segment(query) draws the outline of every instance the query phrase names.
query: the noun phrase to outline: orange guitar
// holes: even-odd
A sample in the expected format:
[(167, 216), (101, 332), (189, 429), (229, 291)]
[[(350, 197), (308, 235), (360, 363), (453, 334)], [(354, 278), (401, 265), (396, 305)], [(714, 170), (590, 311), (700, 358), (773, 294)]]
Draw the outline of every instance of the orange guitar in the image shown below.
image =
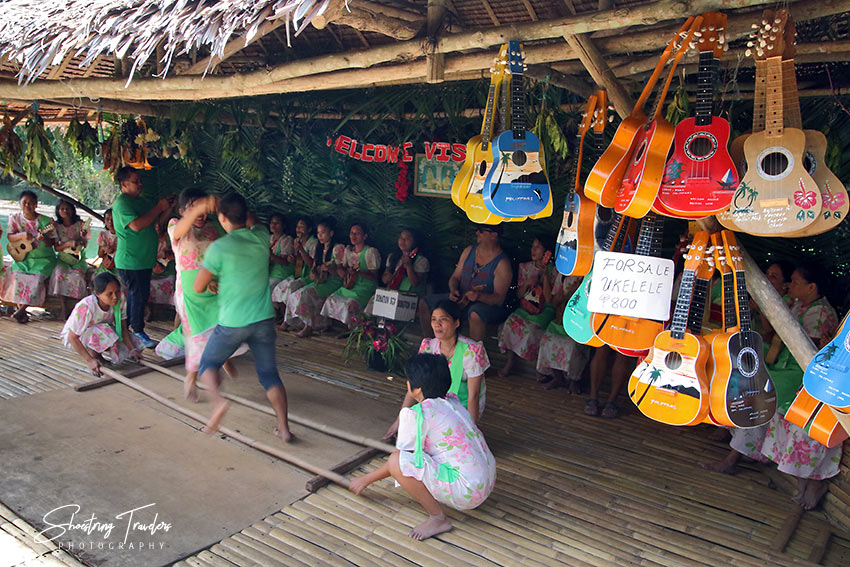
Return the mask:
[(829, 406), (817, 400), (808, 393), (805, 388), (801, 387), (795, 399), (785, 414), (785, 419), (806, 431), (811, 438), (829, 448), (835, 447), (848, 438), (848, 434), (833, 413)]
[(659, 333), (647, 358), (636, 368), (629, 381), (628, 387), (629, 397), (644, 415), (659, 422), (679, 426), (697, 425), (708, 416), (709, 381), (705, 373), (705, 365), (709, 350), (703, 338), (687, 331), (688, 317), (696, 271), (703, 262), (709, 237), (707, 232), (701, 230), (695, 236), (689, 248), (690, 253), (685, 255), (685, 267), (673, 317), (669, 330)]
[(677, 47), (668, 76), (657, 99), (655, 111), (651, 120), (636, 134), (635, 149), (617, 194), (614, 207), (616, 212), (636, 218), (642, 218), (650, 211), (659, 191), (666, 168), (667, 159), (675, 136), (675, 127), (663, 117), (662, 111), (665, 99), (679, 62), (689, 48), (695, 33), (699, 30), (703, 20), (703, 15), (695, 19), (683, 41)]
[(714, 371), (711, 383), (710, 403), (712, 416), (722, 424), (744, 428), (751, 428), (767, 423), (775, 413), (777, 405), (776, 391), (763, 359), (763, 338), (751, 329), (749, 305), (743, 261), (733, 232), (724, 230), (722, 236), (724, 244), (726, 260), (734, 269), (735, 291), (739, 330), (716, 337), (713, 344)]
[(644, 107), (678, 41), (691, 28), (694, 18), (690, 17), (671, 40), (661, 55), (658, 63), (642, 92), (630, 115), (621, 122), (609, 146), (596, 163), (585, 182), (585, 196), (605, 207), (613, 207), (624, 175), (638, 143), (638, 135), (650, 120), (644, 111)]
[[(601, 340), (613, 348), (631, 351), (640, 351), (648, 349), (652, 346), (655, 338), (663, 329), (663, 324), (658, 321), (610, 314), (594, 313), (591, 319), (591, 327), (595, 335)], [(642, 219), (636, 249), (636, 255), (657, 256), (660, 247), (663, 230), (663, 218), (652, 212)]]

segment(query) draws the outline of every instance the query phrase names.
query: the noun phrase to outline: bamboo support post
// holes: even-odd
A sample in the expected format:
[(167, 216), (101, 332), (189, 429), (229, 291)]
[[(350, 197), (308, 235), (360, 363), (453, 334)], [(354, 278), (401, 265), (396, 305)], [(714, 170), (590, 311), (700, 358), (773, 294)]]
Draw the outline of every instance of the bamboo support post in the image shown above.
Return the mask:
[[(100, 377), (100, 378), (78, 385), (74, 387), (75, 391), (81, 392), (96, 389), (108, 385), (116, 383), (118, 381), (110, 377)], [(126, 378), (133, 378), (144, 374), (149, 373), (149, 369), (143, 367), (130, 370), (123, 374)], [(184, 363), (184, 357), (181, 356), (167, 361), (164, 361), (162, 365), (164, 369), (168, 366), (176, 366)]]
[[(391, 453), (395, 451), (395, 447), (386, 443), (374, 440), (364, 436), (355, 434), (305, 418), (289, 413), (287, 418), (292, 422), (353, 443), (373, 448), (386, 453)], [(272, 416), (276, 415), (272, 408), (233, 394), (222, 393), (221, 395), (227, 399), (239, 404)], [(184, 381), (184, 376), (161, 365), (142, 359), (139, 363), (148, 368), (180, 381)], [(204, 384), (197, 384), (201, 389), (205, 389)]]
[[(315, 466), (300, 458), (276, 448), (254, 440), (238, 432), (222, 426), (218, 431), (222, 434), (259, 451), (275, 457), (292, 465), (317, 475), (323, 476), (345, 488), (349, 487), (350, 483), (348, 479), (337, 473)], [(102, 368), (103, 374), (147, 396), (181, 414), (203, 424), (207, 423), (208, 419), (202, 415), (179, 405), (147, 388), (135, 383), (119, 373), (107, 368)]]
[(623, 118), (627, 117), (631, 112), (634, 106), (634, 101), (630, 95), (611, 70), (600, 52), (588, 36), (582, 35), (566, 35), (565, 39), (596, 83), (607, 89), (609, 97), (617, 113)]
[(804, 511), (802, 507), (794, 504), (786, 517), (782, 525), (771, 543), (770, 548), (780, 553), (784, 552), (787, 545), (796, 530)]
[[(332, 471), (341, 474), (345, 474), (353, 470), (357, 467), (377, 456), (382, 453), (378, 449), (371, 447), (367, 447), (348, 457), (338, 464), (331, 468)], [(330, 481), (322, 475), (318, 475), (306, 482), (305, 489), (312, 493), (329, 484)]]

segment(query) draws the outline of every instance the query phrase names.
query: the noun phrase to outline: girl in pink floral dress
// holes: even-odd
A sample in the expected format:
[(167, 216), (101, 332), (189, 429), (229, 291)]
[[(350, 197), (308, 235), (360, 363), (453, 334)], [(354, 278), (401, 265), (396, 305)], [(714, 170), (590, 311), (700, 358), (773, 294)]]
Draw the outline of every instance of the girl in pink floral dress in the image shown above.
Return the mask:
[(578, 385), (590, 354), (590, 348), (578, 343), (568, 336), (563, 325), (563, 312), (567, 302), (581, 283), (582, 277), (564, 276), (559, 273), (555, 276), (551, 292), (551, 298), (547, 298), (555, 306), (555, 316), (546, 328), (540, 343), (536, 367), (539, 382), (543, 383), (546, 390), (568, 385), (571, 394), (579, 393)]
[(126, 302), (122, 300), (121, 288), (117, 278), (113, 275), (105, 272), (94, 277), (93, 287), (94, 293), (87, 296), (77, 303), (62, 330), (60, 337), (64, 344), (78, 353), (86, 362), (94, 376), (102, 376), (101, 366), (105, 361), (102, 355), (107, 354), (112, 364), (118, 364), (128, 359), (138, 361), (141, 357), (141, 344), (134, 334), (128, 330), (126, 315)]
[(60, 297), (61, 307), (61, 320), (67, 318), (67, 309), (66, 298), (80, 299), (87, 294), (86, 270), (88, 266), (86, 260), (85, 249), (88, 243), (90, 235), (88, 226), (77, 214), (75, 206), (70, 202), (63, 200), (56, 205), (55, 235), (54, 248), (57, 253), (58, 260), (49, 280), (48, 294)]
[(379, 251), (375, 248), (367, 245), (368, 233), (365, 223), (356, 223), (351, 226), (350, 233), (351, 246), (346, 247), (342, 263), (338, 269), (338, 273), (344, 280), (346, 275), (353, 278), (353, 285), (349, 287), (342, 286), (329, 296), (322, 305), (321, 316), (336, 320), (352, 328), (377, 289), (381, 259)]
[[(193, 288), (195, 278), (200, 270), (205, 253), (210, 244), (225, 232), (216, 221), (208, 218), (208, 214), (215, 211), (215, 199), (198, 188), (188, 188), (180, 193), (179, 204), (180, 219), (173, 218), (169, 222), (167, 229), (175, 256), (177, 276), (176, 280), (175, 305), (184, 334), (185, 366), (187, 372), (184, 382), (184, 393), (187, 399), (196, 402), (199, 398), (196, 382), (201, 355), (218, 321), (218, 296), (208, 290), (203, 293), (196, 293)], [(229, 361), (223, 366), (229, 374), (235, 373), (232, 365)], [(245, 352), (244, 348), (237, 351), (234, 356)]]
[(114, 256), (117, 250), (117, 237), (114, 227), (111, 209), (107, 209), (103, 216), (105, 229), (98, 234), (97, 242), (98, 248), (98, 257), (102, 260), (94, 275), (106, 271), (118, 275), (115, 266)]
[[(171, 305), (175, 304), (174, 296), (176, 288), (176, 273), (175, 256), (170, 243), (169, 236), (165, 230), (162, 230), (158, 240), (157, 255), (157, 263), (154, 268), (151, 275), (149, 304)], [(157, 230), (161, 230), (159, 226)]]
[(409, 537), (422, 540), (450, 530), (453, 525), (441, 509), (443, 505), (459, 510), (473, 509), (481, 505), (494, 489), (496, 475), (496, 462), (481, 432), (466, 409), (454, 394), (449, 392), (452, 380), (442, 355), (418, 354), (409, 361), (406, 369), (408, 394), (417, 404), (411, 407), (402, 409), (398, 419), (400, 423), (396, 445), (397, 451), (391, 454), (385, 464), (375, 471), (352, 480), (349, 490), (358, 495), (370, 484), (390, 476), (415, 499), (420, 503), (428, 514), (429, 518), (409, 531)]
[(502, 378), (511, 374), (517, 356), (526, 360), (537, 360), (538, 350), (545, 329), (554, 318), (554, 311), (551, 300), (552, 280), (556, 271), (550, 262), (551, 252), (547, 238), (541, 235), (534, 238), (531, 248), (531, 261), (520, 264), (519, 268), (517, 297), (521, 298), (521, 305), (506, 320), (500, 329), (499, 338), (499, 350), (507, 353), (505, 365), (498, 373)]
[[(272, 290), (272, 302), (280, 314), (285, 310), (290, 293), (311, 283), (310, 274), (318, 241), (316, 237), (310, 234), (312, 227), (310, 219), (303, 217), (297, 220), (291, 256), (286, 258), (292, 266), (293, 276), (283, 278)], [(287, 331), (286, 323), (281, 324), (281, 330)]]
[(273, 213), (270, 218), (269, 222), (270, 242), (270, 252), (269, 281), (270, 291), (273, 291), (280, 282), (294, 275), (294, 267), (292, 259), (294, 251), (294, 241), (293, 237), (284, 233), (285, 223), (285, 219), (283, 215), (279, 213)]
[(11, 214), (8, 220), (7, 237), (11, 245), (19, 246), (31, 242), (33, 247), (26, 255), (24, 259), (13, 263), (9, 272), (3, 296), (4, 301), (17, 304), (18, 308), (12, 316), (20, 323), (25, 323), (30, 319), (26, 309), (30, 305), (43, 305), (46, 293), (46, 284), (56, 264), (56, 255), (52, 246), (53, 238), (52, 222), (50, 218), (36, 212), (38, 201), (34, 192), (27, 190), (21, 193), (19, 201), (21, 212)]

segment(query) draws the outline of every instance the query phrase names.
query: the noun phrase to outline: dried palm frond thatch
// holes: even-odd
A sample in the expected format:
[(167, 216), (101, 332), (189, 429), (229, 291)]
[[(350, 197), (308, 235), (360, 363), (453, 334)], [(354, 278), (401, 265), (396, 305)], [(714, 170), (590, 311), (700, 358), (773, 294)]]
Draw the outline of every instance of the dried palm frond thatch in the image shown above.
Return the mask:
[(331, 0), (62, 0), (51, 2), (40, 0), (7, 0), (0, 3), (0, 57), (6, 56), (20, 64), (19, 82), (26, 84), (34, 80), (51, 65), (59, 65), (68, 55), (83, 57), (80, 67), (88, 67), (100, 55), (111, 54), (121, 59), (128, 57), (134, 62), (130, 75), (156, 53), (158, 44), (163, 47), (162, 70), (159, 76), (165, 76), (175, 55), (187, 54), (192, 48), (208, 47), (213, 58), (222, 54), (228, 42), (238, 36), (244, 36), (246, 43), (252, 40), (264, 22), (285, 18), (288, 38), (290, 22), (294, 25), (296, 36), (316, 16), (324, 12)]

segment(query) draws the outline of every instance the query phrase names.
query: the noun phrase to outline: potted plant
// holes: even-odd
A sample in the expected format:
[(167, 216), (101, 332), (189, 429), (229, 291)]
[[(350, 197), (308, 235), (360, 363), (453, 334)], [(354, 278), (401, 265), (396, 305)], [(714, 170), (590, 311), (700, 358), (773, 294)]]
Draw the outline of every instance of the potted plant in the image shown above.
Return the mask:
[(354, 328), (345, 335), (346, 343), (342, 356), (348, 361), (352, 355), (360, 356), (368, 362), (370, 369), (384, 372), (399, 370), (403, 361), (407, 357), (408, 344), (403, 335), (404, 328), (393, 322), (371, 317), (362, 316), (357, 322)]

